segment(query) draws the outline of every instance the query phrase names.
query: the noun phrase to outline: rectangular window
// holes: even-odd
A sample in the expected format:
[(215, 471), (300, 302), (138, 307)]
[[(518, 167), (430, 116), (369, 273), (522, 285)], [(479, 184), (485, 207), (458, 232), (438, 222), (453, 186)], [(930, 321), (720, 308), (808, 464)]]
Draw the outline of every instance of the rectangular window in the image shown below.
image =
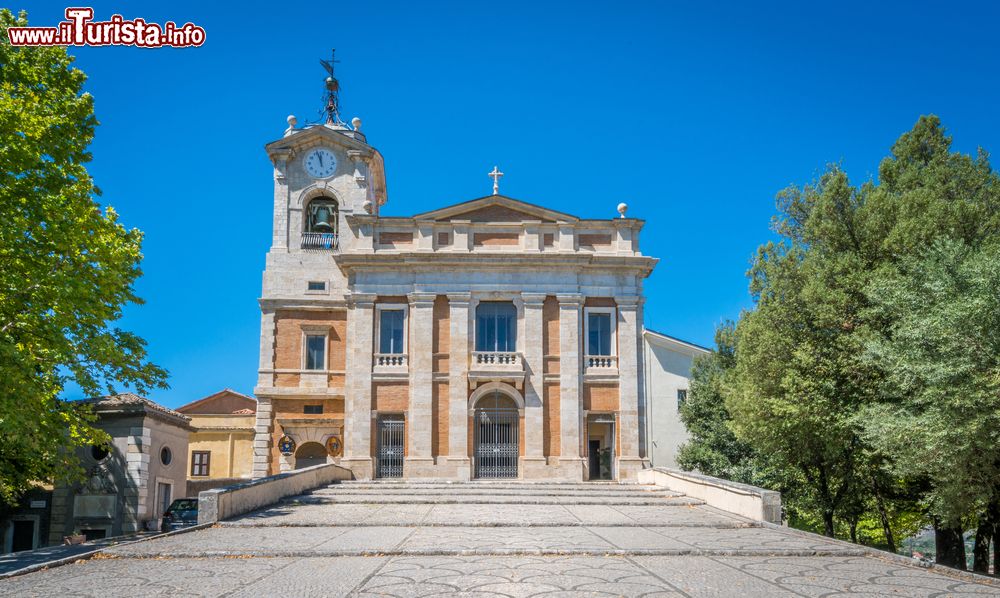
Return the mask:
[(677, 402), (678, 406), (679, 406), (685, 403), (687, 399), (687, 389), (677, 389)]
[(379, 352), (385, 354), (402, 354), (404, 351), (403, 343), (404, 337), (404, 311), (401, 309), (380, 309), (379, 330)]
[(312, 291), (322, 291), (326, 290), (326, 282), (322, 281), (308, 281), (307, 286), (307, 290)]
[(323, 405), (319, 405), (304, 405), (303, 410), (303, 414), (323, 414)]
[(321, 370), (325, 369), (325, 357), (326, 335), (306, 335), (306, 349), (305, 370)]
[(445, 232), (439, 232), (438, 235), (438, 246), (448, 246), (450, 243), (450, 237), (449, 233)]
[(476, 351), (516, 352), (516, 335), (517, 315), (515, 306), (509, 302), (482, 302), (477, 306), (476, 331)]
[(210, 465), (210, 451), (193, 451), (191, 459), (191, 477), (204, 477), (209, 475)]
[(611, 328), (611, 313), (588, 313), (588, 324), (587, 355), (593, 355), (606, 356), (611, 355), (611, 343), (612, 339)]

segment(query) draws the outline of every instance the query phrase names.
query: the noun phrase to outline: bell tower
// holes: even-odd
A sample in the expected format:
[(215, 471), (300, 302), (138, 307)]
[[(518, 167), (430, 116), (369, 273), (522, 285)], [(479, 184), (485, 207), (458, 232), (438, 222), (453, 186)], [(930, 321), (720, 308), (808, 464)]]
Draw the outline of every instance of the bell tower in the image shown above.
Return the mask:
[(351, 246), (350, 229), (344, 219), (351, 214), (374, 214), (386, 200), (384, 164), (381, 154), (369, 144), (361, 128), (361, 118), (355, 117), (348, 126), (341, 120), (340, 85), (333, 68), (337, 62), (331, 53), (331, 59), (319, 61), (328, 75), (324, 78), (324, 106), (321, 112), (323, 121), (299, 126), (297, 117), (290, 115), (287, 119), (288, 125), (281, 138), (264, 146), (274, 167), (274, 199), (272, 253), (297, 253), (305, 249), (337, 249)]

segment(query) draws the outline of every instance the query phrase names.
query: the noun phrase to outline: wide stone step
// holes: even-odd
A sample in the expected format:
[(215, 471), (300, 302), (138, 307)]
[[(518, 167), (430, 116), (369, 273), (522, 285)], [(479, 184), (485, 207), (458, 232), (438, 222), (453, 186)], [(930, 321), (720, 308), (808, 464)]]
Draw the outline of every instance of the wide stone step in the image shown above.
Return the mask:
[(352, 495), (345, 495), (315, 491), (310, 494), (287, 498), (284, 502), (339, 504), (484, 504), (507, 505), (691, 505), (705, 504), (703, 501), (685, 496), (617, 497), (585, 496), (570, 497), (561, 496), (503, 495), (488, 494), (480, 495), (446, 495), (394, 494), (375, 493)]
[(393, 480), (380, 480), (376, 481), (347, 481), (337, 482), (327, 487), (333, 488), (377, 490), (409, 489), (418, 490), (451, 490), (474, 489), (509, 490), (535, 491), (540, 490), (610, 492), (623, 492), (664, 491), (663, 487), (650, 484), (624, 484), (613, 482), (527, 482), (504, 480), (478, 480), (467, 482), (456, 482)]
[(864, 555), (864, 548), (811, 535), (767, 528), (722, 529), (649, 527), (635, 528), (561, 527), (494, 528), (472, 527), (215, 527), (109, 549), (108, 554), (122, 557), (163, 558), (245, 557), (249, 556), (276, 557), (374, 556), (561, 555), (650, 555), (781, 556)]
[(646, 527), (708, 527), (721, 528), (758, 527), (760, 523), (705, 506), (675, 505), (643, 506), (603, 505), (519, 505), (515, 508), (486, 504), (449, 504), (445, 505), (407, 504), (303, 504), (287, 503), (266, 508), (220, 524), (232, 527), (354, 527), (377, 526), (484, 527)]
[(649, 490), (631, 490), (597, 491), (589, 489), (531, 488), (491, 488), (480, 486), (457, 486), (449, 488), (395, 488), (391, 487), (377, 488), (364, 488), (331, 486), (311, 491), (312, 495), (333, 496), (432, 496), (440, 497), (455, 496), (548, 496), (573, 498), (578, 497), (630, 498), (638, 497), (643, 498), (676, 497), (683, 494), (661, 488)]

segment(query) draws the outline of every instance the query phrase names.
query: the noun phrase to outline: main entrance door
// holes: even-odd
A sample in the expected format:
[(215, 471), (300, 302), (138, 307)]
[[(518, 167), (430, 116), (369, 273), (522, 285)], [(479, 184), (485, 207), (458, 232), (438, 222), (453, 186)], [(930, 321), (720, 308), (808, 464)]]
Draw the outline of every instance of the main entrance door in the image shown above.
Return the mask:
[(518, 478), (519, 438), (519, 414), (516, 403), (511, 398), (495, 390), (491, 395), (482, 397), (477, 403), (474, 411), (475, 433), (475, 478)]
[(403, 473), (404, 439), (404, 419), (398, 415), (387, 415), (377, 417), (377, 462), (376, 477), (383, 478), (395, 478), (402, 477)]

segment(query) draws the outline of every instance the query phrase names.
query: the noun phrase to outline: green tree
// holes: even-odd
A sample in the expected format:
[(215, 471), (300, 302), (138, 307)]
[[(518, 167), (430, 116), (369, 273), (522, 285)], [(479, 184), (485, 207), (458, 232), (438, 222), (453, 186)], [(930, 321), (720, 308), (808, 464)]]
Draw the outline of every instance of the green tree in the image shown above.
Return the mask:
[(696, 357), (692, 368), (690, 387), (687, 399), (680, 407), (680, 417), (691, 438), (679, 448), (678, 463), (684, 470), (696, 470), (709, 475), (749, 484), (762, 484), (764, 477), (764, 468), (749, 445), (738, 440), (730, 428), (731, 417), (725, 405), (727, 378), (735, 364), (736, 354), (735, 324), (729, 320), (718, 327), (715, 334), (715, 349), (709, 354)]
[(33, 483), (80, 475), (75, 448), (108, 440), (104, 434), (92, 427), (93, 416), (77, 405), (59, 400), (59, 395), (70, 382), (92, 396), (127, 385), (141, 392), (153, 386), (165, 386), (166, 371), (147, 363), (144, 340), (113, 325), (127, 304), (140, 302), (132, 287), (139, 274), (141, 232), (124, 228), (111, 208), (102, 211), (95, 198), (99, 193), (85, 167), (91, 157), (87, 150), (97, 125), (91, 96), (82, 92), (85, 74), (71, 65), (72, 59), (62, 47), (13, 47), (8, 44), (7, 28), (27, 25), (26, 14), (0, 10), (0, 280), (0, 504), (10, 504)]
[(874, 319), (892, 322), (888, 329), (875, 331), (867, 338), (867, 355), (884, 369), (898, 400), (870, 406), (864, 413), (866, 440), (892, 459), (888, 462), (897, 476), (928, 479), (930, 484), (925, 498), (934, 516), (948, 527), (960, 527), (969, 514), (979, 514), (974, 566), (979, 572), (988, 570), (989, 541), (995, 534), (996, 514), (1000, 506), (1000, 246), (996, 242), (973, 248), (961, 240), (943, 239), (934, 242), (925, 254), (904, 259), (897, 270), (873, 281), (869, 288)]
[[(894, 315), (873, 309), (868, 288), (894, 276), (906, 260), (921, 253), (937, 239), (957, 239), (973, 246), (1000, 232), (1000, 182), (983, 150), (974, 157), (951, 151), (951, 141), (935, 116), (923, 117), (892, 146), (892, 153), (879, 164), (879, 180), (854, 186), (840, 167), (832, 165), (815, 184), (783, 190), (778, 197), (779, 212), (774, 229), (782, 239), (761, 246), (749, 271), (756, 308), (744, 315), (737, 326), (738, 353), (732, 377), (732, 390), (726, 398), (736, 436), (776, 464), (778, 470), (806, 481), (795, 505), (820, 516), (826, 534), (834, 535), (839, 517), (846, 520), (853, 532), (872, 505), (896, 498), (912, 503), (912, 497), (898, 497), (896, 490), (921, 488), (927, 480), (893, 478), (892, 454), (883, 453), (868, 427), (868, 407), (910, 400), (890, 376), (885, 363), (866, 357), (868, 337), (892, 329)], [(881, 517), (891, 537), (888, 506)], [(958, 525), (953, 519), (943, 525)]]

